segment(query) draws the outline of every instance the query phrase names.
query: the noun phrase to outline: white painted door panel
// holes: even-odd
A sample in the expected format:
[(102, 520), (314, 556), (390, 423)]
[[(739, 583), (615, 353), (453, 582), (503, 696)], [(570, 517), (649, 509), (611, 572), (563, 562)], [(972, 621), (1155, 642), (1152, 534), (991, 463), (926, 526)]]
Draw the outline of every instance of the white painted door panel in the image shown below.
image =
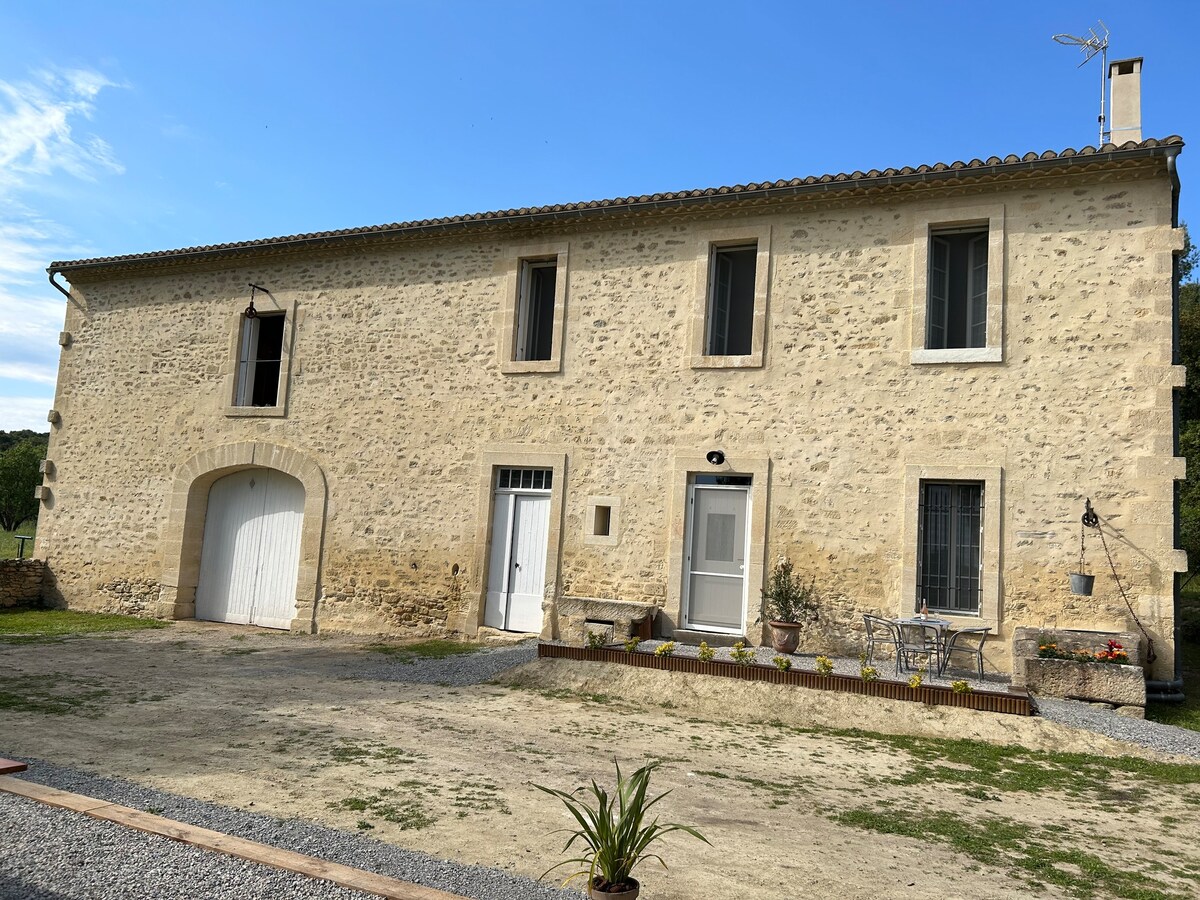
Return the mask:
[(491, 544), (490, 548), (488, 589), (486, 597), (484, 620), (486, 626), (501, 629), (506, 629), (510, 559), (512, 544), (512, 518), (515, 505), (515, 495), (496, 493), (494, 501)]
[(305, 491), (299, 481), (283, 473), (265, 469), (251, 469), (220, 478), (210, 489), (196, 597), (196, 618), (277, 628), (288, 628), (295, 613), (295, 598)]
[(526, 632), (541, 632), (543, 623), (542, 606), (543, 601), (550, 500), (549, 496), (533, 496), (517, 495), (514, 519), (514, 530), (508, 616), (508, 630)]
[(299, 481), (280, 472), (268, 472), (268, 489), (260, 522), (258, 574), (251, 623), (265, 627), (287, 629), (295, 616), (297, 583), (304, 504), (304, 489)]

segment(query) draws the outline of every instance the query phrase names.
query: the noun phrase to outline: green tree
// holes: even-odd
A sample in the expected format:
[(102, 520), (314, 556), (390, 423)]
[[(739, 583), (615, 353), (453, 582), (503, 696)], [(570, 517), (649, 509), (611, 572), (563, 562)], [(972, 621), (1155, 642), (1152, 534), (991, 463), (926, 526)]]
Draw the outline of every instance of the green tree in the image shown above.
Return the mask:
[(44, 449), (48, 447), (49, 433), (41, 433), (26, 429), (14, 431), (0, 431), (0, 453), (24, 441), (30, 441)]
[(12, 531), (25, 521), (36, 517), (38, 512), (38, 500), (34, 498), (34, 489), (41, 481), (39, 465), (44, 456), (44, 450), (32, 441), (24, 441), (0, 452), (0, 530)]

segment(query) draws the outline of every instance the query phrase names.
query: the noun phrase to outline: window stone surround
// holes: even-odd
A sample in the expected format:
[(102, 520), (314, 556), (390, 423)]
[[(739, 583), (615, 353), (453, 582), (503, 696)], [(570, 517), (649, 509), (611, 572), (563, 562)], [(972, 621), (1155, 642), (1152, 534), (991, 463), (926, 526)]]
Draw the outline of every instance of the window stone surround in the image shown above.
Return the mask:
[(916, 606), (919, 547), (919, 518), (921, 481), (975, 481), (983, 484), (983, 532), (980, 550), (981, 558), (981, 593), (979, 614), (975, 616), (938, 613), (938, 618), (949, 620), (952, 628), (991, 627), (994, 634), (999, 630), (1002, 618), (1001, 594), (1003, 481), (1003, 467), (979, 465), (928, 465), (910, 464), (905, 466), (904, 493), (904, 550), (901, 588), (892, 611), (898, 617), (913, 615)]
[[(764, 353), (771, 272), (771, 242), (772, 230), (770, 224), (748, 225), (706, 231), (696, 245), (692, 312), (689, 331), (687, 362), (692, 369), (734, 368), (761, 368), (764, 364)], [(751, 343), (751, 352), (746, 355), (727, 356), (705, 354), (710, 289), (711, 267), (714, 248), (732, 247), (756, 243), (757, 247)]]
[[(553, 241), (526, 244), (510, 248), (506, 254), (503, 268), (502, 305), (502, 318), (497, 347), (500, 371), (504, 374), (560, 373), (562, 369), (562, 354), (565, 326), (569, 271), (569, 241)], [(522, 263), (528, 260), (544, 259), (557, 258), (555, 281), (553, 321), (551, 344), (551, 358), (547, 360), (515, 360), (517, 323), (521, 302), (521, 275)]]

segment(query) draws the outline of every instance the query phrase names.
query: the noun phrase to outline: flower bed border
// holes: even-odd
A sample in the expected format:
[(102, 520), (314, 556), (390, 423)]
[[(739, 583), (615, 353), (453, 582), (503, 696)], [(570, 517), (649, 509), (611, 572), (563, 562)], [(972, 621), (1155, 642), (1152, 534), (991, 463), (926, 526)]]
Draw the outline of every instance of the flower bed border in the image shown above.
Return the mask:
[(690, 656), (658, 656), (648, 653), (609, 648), (595, 649), (539, 642), (538, 657), (621, 664), (636, 667), (789, 685), (818, 690), (826, 690), (943, 706), (965, 708), (998, 713), (1029, 716), (1034, 714), (1028, 695), (978, 690), (963, 694), (956, 693), (949, 687), (924, 685), (913, 690), (906, 682), (879, 680), (867, 682), (857, 677), (835, 674), (824, 676), (805, 670), (780, 671), (776, 668), (757, 665), (743, 665), (723, 660), (704, 662)]

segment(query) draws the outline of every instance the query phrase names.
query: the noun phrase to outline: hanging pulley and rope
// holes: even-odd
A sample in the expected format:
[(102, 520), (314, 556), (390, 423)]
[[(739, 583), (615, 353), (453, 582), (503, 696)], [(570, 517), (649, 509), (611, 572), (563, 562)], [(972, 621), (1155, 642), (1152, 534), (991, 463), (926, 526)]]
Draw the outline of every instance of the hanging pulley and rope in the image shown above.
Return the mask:
[(1085, 536), (1088, 529), (1094, 530), (1099, 537), (1108, 562), (1113, 579), (1130, 615), (1147, 642), (1147, 663), (1153, 663), (1156, 658), (1153, 641), (1134, 610), (1125, 588), (1119, 576), (1101, 524), (1100, 518), (1093, 508), (1089, 497), (1085, 502), (1085, 510), (1081, 518), (1079, 565), (1079, 573), (1085, 572)]

